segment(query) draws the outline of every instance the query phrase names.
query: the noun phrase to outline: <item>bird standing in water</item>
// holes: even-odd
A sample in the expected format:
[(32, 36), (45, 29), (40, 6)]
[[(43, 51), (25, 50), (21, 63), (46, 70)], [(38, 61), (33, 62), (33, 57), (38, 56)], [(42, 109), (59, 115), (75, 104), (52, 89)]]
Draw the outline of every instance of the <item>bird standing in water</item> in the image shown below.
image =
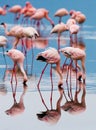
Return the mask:
[[(83, 74), (83, 80), (85, 83), (85, 61), (86, 55), (85, 51), (79, 48), (70, 47), (66, 47), (59, 50), (59, 51), (63, 53), (66, 58), (70, 58), (73, 62), (73, 60), (76, 62), (78, 61), (79, 59), (81, 62), (81, 63)], [(78, 67), (80, 70), (79, 64)], [(76, 64), (76, 68), (77, 66), (77, 62)], [(71, 63), (72, 63), (72, 62), (71, 61)]]
[(60, 56), (58, 52), (55, 48), (49, 47), (49, 48), (45, 50), (45, 51), (38, 54), (37, 56), (37, 60), (39, 60), (43, 62), (46, 62), (46, 64), (44, 68), (41, 73), (41, 75), (39, 81), (37, 85), (39, 91), (40, 93), (40, 85), (39, 87), (41, 79), (48, 64), (51, 64), (50, 75), (52, 87), (51, 93), (52, 91), (50, 99), (51, 105), (52, 108), (52, 98), (53, 88), (52, 73), (52, 64), (56, 64), (56, 69), (60, 77), (60, 79), (58, 83), (58, 86), (63, 84), (63, 79), (62, 72), (60, 68)]
[(13, 81), (13, 73), (15, 76), (15, 80), (17, 85), (17, 81), (15, 69), (16, 65), (18, 64), (23, 75), (23, 82), (25, 85), (28, 79), (27, 76), (24, 70), (23, 64), (25, 56), (24, 55), (22, 52), (16, 49), (10, 49), (10, 50), (6, 52), (7, 57), (8, 56), (13, 60), (14, 64), (13, 71), (11, 79), (11, 84)]

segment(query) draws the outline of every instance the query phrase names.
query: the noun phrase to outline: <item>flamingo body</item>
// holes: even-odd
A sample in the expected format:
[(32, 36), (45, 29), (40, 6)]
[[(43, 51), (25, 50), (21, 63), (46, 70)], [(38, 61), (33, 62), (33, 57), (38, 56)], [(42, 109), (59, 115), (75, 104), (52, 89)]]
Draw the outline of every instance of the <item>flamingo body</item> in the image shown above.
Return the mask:
[(19, 5), (15, 5), (11, 7), (8, 11), (12, 13), (19, 13), (21, 11), (22, 7)]
[(68, 58), (72, 58), (74, 60), (79, 60), (86, 56), (85, 51), (81, 49), (72, 47), (67, 47), (60, 49), (60, 53), (61, 52)]
[(54, 16), (56, 16), (60, 17), (65, 16), (69, 14), (67, 10), (64, 8), (60, 8), (62, 9), (57, 10)]
[(51, 33), (61, 33), (68, 30), (66, 24), (62, 23), (60, 23), (56, 25), (52, 28)]
[(10, 49), (10, 50), (6, 52), (7, 57), (8, 56), (13, 60), (14, 64), (19, 64), (20, 68), (21, 71), (24, 77), (24, 82), (25, 84), (28, 79), (23, 67), (24, 58), (25, 58), (24, 54), (20, 51), (16, 49)]
[(49, 64), (54, 64), (58, 62), (59, 60), (60, 62), (60, 55), (59, 55), (57, 50), (54, 48), (50, 48), (52, 47), (49, 48), (43, 52), (39, 53), (37, 57), (37, 60), (40, 60), (44, 62), (51, 63)]

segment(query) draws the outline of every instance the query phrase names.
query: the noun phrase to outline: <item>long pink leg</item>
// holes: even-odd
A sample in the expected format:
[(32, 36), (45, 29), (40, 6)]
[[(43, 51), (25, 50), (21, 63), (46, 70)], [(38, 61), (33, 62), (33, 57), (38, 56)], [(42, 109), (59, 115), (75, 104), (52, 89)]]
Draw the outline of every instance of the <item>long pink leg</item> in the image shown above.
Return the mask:
[(40, 76), (39, 83), (38, 81), (37, 87), (41, 98), (42, 102), (48, 111), (48, 107), (47, 107), (43, 98), (40, 90), (40, 86), (39, 86), (43, 75), (46, 68), (48, 64), (49, 63), (47, 63), (42, 71), (42, 72)]
[[(32, 57), (31, 70), (31, 76), (33, 72), (34, 59), (34, 55), (33, 46), (33, 42), (32, 44)], [(31, 41), (32, 43), (32, 38)]]
[(15, 103), (16, 103), (16, 99), (15, 98), (16, 94), (17, 84), (15, 84), (15, 90), (12, 83), (11, 85), (12, 91), (14, 102)]
[(16, 83), (17, 84), (16, 71), (15, 72), (16, 63), (14, 63), (14, 65), (11, 78), (11, 84), (13, 81), (13, 75), (15, 75), (15, 79)]
[(53, 86), (52, 73), (52, 63), (51, 65), (50, 72), (51, 84), (51, 94), (50, 98), (51, 110), (53, 107), (52, 106), (52, 102), (53, 90)]
[(70, 67), (70, 93), (72, 101), (73, 99), (72, 92), (72, 88), (71, 75), (71, 69), (73, 61), (74, 60), (71, 60)]
[(58, 52), (61, 53), (59, 52), (60, 46), (60, 33), (58, 33)]

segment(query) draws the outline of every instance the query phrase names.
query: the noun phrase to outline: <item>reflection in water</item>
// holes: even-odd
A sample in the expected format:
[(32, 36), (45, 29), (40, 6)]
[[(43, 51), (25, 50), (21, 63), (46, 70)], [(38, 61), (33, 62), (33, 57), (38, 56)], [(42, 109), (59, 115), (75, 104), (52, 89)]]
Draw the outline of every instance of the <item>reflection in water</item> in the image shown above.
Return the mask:
[[(74, 99), (72, 98), (71, 97), (69, 102), (67, 98), (66, 99), (66, 104), (65, 102), (63, 106), (60, 107), (65, 111), (68, 112), (71, 114), (78, 114), (85, 111), (86, 109), (86, 104), (85, 100), (86, 90), (85, 83), (83, 83), (80, 81), (78, 81), (79, 89), (75, 91)], [(70, 94), (72, 95), (74, 93)], [(80, 97), (81, 94), (81, 99)], [(72, 90), (70, 91), (72, 92)]]
[(3, 83), (1, 84), (0, 85), (0, 95), (6, 95), (7, 93), (7, 89), (5, 84)]
[(25, 108), (23, 100), (25, 94), (27, 90), (27, 86), (28, 85), (24, 84), (23, 89), (23, 91), (20, 97), (20, 99), (18, 103), (17, 104), (16, 97), (16, 92), (17, 86), (15, 83), (15, 89), (14, 91), (13, 84), (11, 84), (12, 91), (13, 97), (13, 101), (14, 99), (13, 105), (7, 110), (4, 112), (8, 115), (13, 116), (20, 114), (24, 112)]
[(38, 37), (35, 41), (34, 39), (34, 44), (36, 48), (41, 49), (45, 49), (48, 45), (48, 39), (43, 37)]
[(59, 89), (60, 96), (57, 101), (56, 105), (56, 109), (51, 108), (49, 111), (48, 107), (46, 111), (42, 111), (42, 113), (37, 114), (38, 119), (42, 121), (44, 121), (51, 124), (54, 124), (58, 122), (61, 116), (61, 109), (60, 105), (62, 100), (63, 94), (63, 87), (62, 89), (59, 85), (58, 89)]

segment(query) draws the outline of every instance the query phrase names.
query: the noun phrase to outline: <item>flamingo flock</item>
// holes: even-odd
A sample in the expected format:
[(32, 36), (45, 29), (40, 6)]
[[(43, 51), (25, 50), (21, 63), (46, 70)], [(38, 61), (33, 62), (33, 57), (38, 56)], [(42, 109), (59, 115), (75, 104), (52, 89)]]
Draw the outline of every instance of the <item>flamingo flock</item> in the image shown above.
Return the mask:
[[(39, 61), (46, 63), (45, 67), (44, 68), (41, 72), (40, 78), (39, 79), (37, 83), (37, 88), (38, 90), (43, 103), (45, 106), (47, 108), (41, 94), (40, 87), (41, 80), (43, 77), (44, 72), (48, 65), (49, 64), (51, 65), (50, 69), (51, 89), (51, 94), (50, 98), (51, 110), (52, 108), (53, 84), (52, 72), (53, 63), (56, 67), (56, 70), (58, 74), (59, 78), (60, 79), (57, 78), (58, 85), (59, 90), (64, 83), (64, 79), (67, 74), (66, 82), (68, 82), (70, 78), (70, 85), (71, 83), (71, 74), (72, 68), (74, 68), (76, 77), (75, 76), (76, 83), (76, 87), (78, 81), (81, 82), (82, 80), (85, 85), (86, 75), (86, 69), (85, 65), (86, 55), (85, 48), (80, 47), (80, 45), (78, 45), (78, 34), (81, 30), (81, 26), (82, 26), (86, 19), (86, 16), (80, 11), (72, 10), (68, 11), (67, 9), (63, 8), (59, 9), (55, 12), (53, 16), (56, 17), (54, 18), (59, 17), (59, 21), (56, 25), (55, 23), (50, 16), (50, 11), (43, 7), (38, 8), (34, 7), (31, 3), (27, 1), (24, 7), (21, 7), (21, 5), (14, 5), (11, 7), (8, 5), (4, 5), (4, 7), (0, 8), (0, 15), (7, 15), (5, 14), (10, 13), (14, 14), (14, 22), (13, 26), (9, 30), (8, 27), (8, 22), (4, 23), (3, 20), (0, 25), (4, 28), (4, 35), (0, 36), (0, 47), (2, 47), (2, 52), (6, 66), (7, 69), (7, 63), (6, 56), (7, 56), (12, 60), (14, 64), (12, 72), (11, 81), (10, 79), (11, 85), (14, 81), (14, 76), (17, 85), (18, 83), (16, 72), (16, 66), (18, 66), (23, 76), (23, 83), (25, 86), (29, 79), (28, 78), (28, 72), (27, 68), (29, 59), (32, 60), (32, 66), (33, 66), (33, 61), (36, 60), (36, 61), (39, 66)], [(51, 27), (49, 34), (47, 34), (47, 37), (42, 36), (40, 28), (43, 23), (43, 18), (47, 20), (50, 23)], [(48, 38), (53, 37), (54, 33), (57, 33), (58, 36), (56, 40), (56, 44), (58, 45), (57, 49), (56, 47), (49, 46), (48, 42)], [(65, 34), (66, 36), (66, 32), (68, 35), (68, 39), (69, 37), (70, 44), (66, 44), (66, 46), (62, 47), (61, 46), (61, 35)], [(12, 47), (11, 49), (6, 51), (6, 53), (4, 49), (8, 41), (8, 37), (14, 38), (14, 42), (12, 42)], [(37, 54), (36, 58), (34, 59), (34, 53), (33, 51), (37, 44), (43, 49), (46, 49)], [(29, 56), (31, 57), (27, 57), (27, 53), (31, 48), (32, 50), (32, 55)], [(60, 61), (64, 59), (62, 57), (61, 59), (62, 53), (65, 60), (63, 65), (62, 66)], [(66, 17), (64, 16), (69, 16), (68, 20), (63, 22), (63, 17)], [(24, 64), (24, 60), (26, 60), (26, 71), (24, 65)], [(63, 74), (63, 70), (65, 69), (66, 66), (66, 74)], [(38, 117), (41, 121), (41, 115), (37, 114)], [(41, 42), (40, 38), (44, 38), (45, 39)], [(33, 67), (29, 70), (32, 72)], [(81, 61), (81, 65), (80, 65), (78, 61)], [(46, 31), (45, 27), (44, 29), (44, 33)], [(22, 48), (19, 48), (20, 44)], [(61, 98), (63, 94), (61, 92)], [(67, 65), (67, 61), (69, 60), (68, 64)], [(27, 23), (30, 21), (30, 24)], [(42, 43), (43, 41), (44, 45)], [(59, 115), (60, 117), (60, 112)]]

